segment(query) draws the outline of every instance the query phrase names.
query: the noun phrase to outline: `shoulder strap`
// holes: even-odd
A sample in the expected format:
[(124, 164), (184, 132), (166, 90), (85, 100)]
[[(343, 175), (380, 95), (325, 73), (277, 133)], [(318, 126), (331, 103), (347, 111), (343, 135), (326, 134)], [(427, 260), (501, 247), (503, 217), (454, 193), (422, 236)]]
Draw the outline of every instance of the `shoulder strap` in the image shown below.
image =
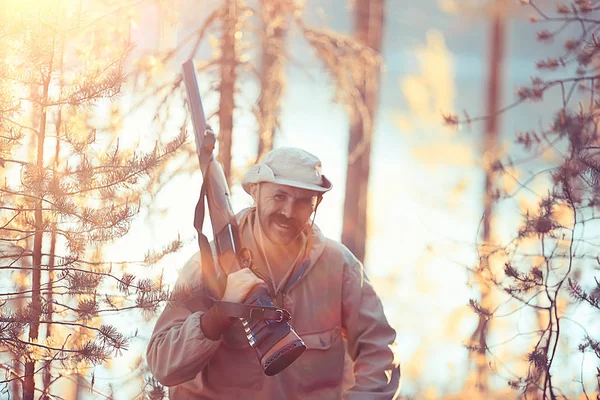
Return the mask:
[[(212, 251), (207, 238), (202, 231), (205, 213), (205, 204), (207, 180), (203, 178), (199, 199), (195, 208), (194, 219), (194, 227), (198, 234), (198, 243), (201, 255), (201, 263), (202, 281), (208, 291), (216, 298), (221, 298), (224, 291), (226, 282), (224, 276), (217, 276)], [(206, 173), (210, 167), (209, 162)], [(205, 172), (204, 177), (208, 176)]]

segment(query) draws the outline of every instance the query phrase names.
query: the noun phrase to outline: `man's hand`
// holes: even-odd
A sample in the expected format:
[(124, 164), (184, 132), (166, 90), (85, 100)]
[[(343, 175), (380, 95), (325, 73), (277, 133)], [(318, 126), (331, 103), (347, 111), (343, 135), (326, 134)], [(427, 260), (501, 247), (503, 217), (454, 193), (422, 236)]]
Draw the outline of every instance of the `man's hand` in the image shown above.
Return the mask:
[(248, 268), (244, 268), (228, 275), (225, 292), (221, 301), (240, 303), (244, 301), (251, 290), (258, 285), (265, 282), (259, 278)]

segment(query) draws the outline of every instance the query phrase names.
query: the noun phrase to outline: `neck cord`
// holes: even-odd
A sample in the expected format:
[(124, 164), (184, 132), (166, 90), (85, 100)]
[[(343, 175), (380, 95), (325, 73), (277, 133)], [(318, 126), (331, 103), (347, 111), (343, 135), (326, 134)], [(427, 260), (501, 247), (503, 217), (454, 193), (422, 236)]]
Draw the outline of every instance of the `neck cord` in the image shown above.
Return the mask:
[[(266, 253), (264, 249), (263, 238), (264, 235), (260, 221), (257, 203), (257, 215), (256, 222), (258, 225), (259, 235), (258, 246), (265, 261), (272, 283), (274, 291), (272, 295), (276, 295), (287, 282), (292, 273), (293, 267), (298, 261), (301, 255), (304, 253), (305, 257), (308, 249), (308, 245), (310, 236), (314, 223), (316, 217), (316, 213), (320, 200), (318, 200), (317, 205), (314, 212), (314, 216), (311, 222), (310, 228), (306, 235), (305, 241), (298, 254), (288, 268), (286, 273), (279, 283), (276, 286), (274, 274), (273, 273)], [(260, 198), (260, 186), (259, 184), (257, 198)]]

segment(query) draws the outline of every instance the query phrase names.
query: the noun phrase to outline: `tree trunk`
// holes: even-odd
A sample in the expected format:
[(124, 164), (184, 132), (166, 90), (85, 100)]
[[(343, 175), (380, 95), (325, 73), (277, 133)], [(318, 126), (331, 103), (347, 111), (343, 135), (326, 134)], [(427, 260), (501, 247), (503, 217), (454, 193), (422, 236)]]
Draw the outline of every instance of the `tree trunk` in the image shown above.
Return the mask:
[(85, 388), (85, 384), (84, 386), (85, 381), (83, 377), (83, 376), (78, 373), (75, 378), (76, 380), (75, 394), (75, 398), (72, 400), (80, 400), (84, 398)]
[[(342, 241), (354, 254), (363, 263), (365, 256), (367, 228), (367, 200), (370, 166), (370, 157), (374, 124), (374, 119), (377, 103), (380, 68), (365, 76), (365, 80), (361, 84), (359, 88), (360, 97), (366, 109), (366, 115), (355, 109), (351, 117), (345, 199), (344, 208), (344, 219), (342, 231)], [(367, 45), (379, 53), (381, 50), (384, 19), (384, 0), (357, 0), (355, 6), (355, 34), (358, 40)]]
[[(41, 280), (43, 237), (44, 224), (42, 211), (43, 205), (42, 197), (37, 201), (34, 213), (35, 228), (32, 258), (32, 291), (31, 312), (29, 330), (29, 342), (37, 341), (39, 337), (39, 330), (42, 307), (41, 288)], [(44, 168), (44, 147), (46, 132), (47, 108), (45, 105), (48, 99), (49, 88), (54, 70), (54, 53), (52, 53), (49, 60), (48, 69), (43, 77), (41, 102), (40, 107), (40, 121), (37, 140), (37, 149), (36, 166), (41, 172)], [(25, 371), (23, 391), (23, 400), (33, 400), (35, 392), (35, 372), (36, 361), (33, 359), (25, 362)], [(53, 42), (56, 43), (55, 36)]]
[[(12, 368), (15, 374), (10, 378), (19, 378), (13, 380), (11, 383), (11, 400), (22, 400), (22, 394), (24, 390), (23, 364), (19, 358), (19, 354), (16, 352), (13, 353)], [(25, 302), (23, 298), (19, 296), (15, 299), (11, 300), (12, 305), (12, 309), (18, 310), (23, 308)], [(31, 267), (31, 255), (23, 256), (19, 259), (20, 266), (24, 268)], [(16, 292), (22, 292), (28, 289), (28, 287), (24, 279), (18, 279), (18, 283), (16, 286)], [(32, 238), (25, 239), (25, 249), (28, 250), (32, 248)], [(17, 274), (30, 274), (24, 270), (20, 272), (17, 270)], [(33, 144), (29, 147), (33, 149)]]
[[(43, 236), (44, 223), (43, 225), (42, 201), (40, 198), (37, 202), (34, 214), (35, 224), (35, 228), (32, 261), (32, 286), (31, 319), (29, 326), (29, 341), (37, 341), (39, 336), (39, 328), (42, 305), (41, 296), (41, 275)], [(30, 360), (25, 362), (25, 370), (23, 394), (23, 400), (33, 400), (35, 389), (35, 360)], [(44, 146), (46, 126), (47, 110), (42, 108), (38, 135), (37, 150), (36, 167), (40, 169), (44, 169)], [(42, 100), (47, 99), (50, 80), (50, 74), (49, 72), (44, 81)]]
[[(53, 292), (54, 270), (55, 261), (56, 237), (56, 233), (54, 228), (51, 235), (50, 254), (48, 262), (48, 293), (47, 297), (48, 313), (47, 319), (49, 323), (47, 324), (46, 331), (46, 338), (51, 337), (52, 333), (53, 306)], [(43, 389), (45, 394), (50, 394), (51, 374), (51, 362), (47, 362), (44, 368), (43, 383)]]
[(222, 164), (224, 172), (229, 188), (231, 184), (231, 165), (232, 143), (233, 113), (235, 106), (234, 100), (235, 90), (237, 60), (236, 35), (240, 31), (237, 0), (227, 0), (225, 15), (223, 21), (223, 35), (221, 43), (222, 57), (221, 66), (220, 100), (218, 113), (220, 124), (218, 161)]
[[(485, 190), (483, 199), (484, 207), (482, 239), (484, 247), (483, 255), (480, 261), (481, 265), (480, 271), (475, 275), (481, 292), (481, 303), (482, 307), (489, 310), (493, 305), (491, 286), (482, 274), (482, 272), (490, 269), (489, 255), (493, 239), (493, 228), (491, 223), (494, 199), (493, 177), (494, 178), (493, 164), (498, 157), (498, 138), (499, 134), (498, 117), (495, 113), (500, 107), (504, 45), (504, 15), (499, 11), (494, 13), (490, 40), (489, 71), (487, 94), (487, 113), (489, 117), (486, 121), (483, 150), (484, 154)], [(476, 344), (476, 350), (472, 350), (470, 356), (475, 362), (475, 369), (473, 379), (476, 389), (484, 395), (488, 392), (488, 364), (486, 355), (488, 330), (490, 321), (488, 317), (480, 314), (477, 327), (471, 338), (472, 343)]]
[(286, 32), (284, 21), (285, 16), (279, 3), (268, 0), (261, 0), (261, 12), (264, 28), (264, 34), (262, 47), (260, 81), (261, 90), (258, 102), (259, 122), (259, 138), (257, 156), (257, 161), (266, 153), (273, 149), (274, 134), (278, 124), (278, 116), (280, 109), (280, 102), (283, 92), (284, 79), (283, 74), (283, 49)]
[[(47, 288), (48, 292), (46, 301), (48, 314), (47, 319), (49, 322), (46, 327), (46, 338), (52, 337), (53, 303), (54, 299), (53, 296), (54, 270), (55, 264), (56, 242), (57, 238), (55, 225), (53, 227), (50, 240), (50, 248), (48, 262), (48, 281)], [(55, 127), (56, 140), (54, 160), (54, 173), (58, 167), (58, 162), (60, 154), (60, 133), (62, 121), (62, 111), (59, 106)], [(51, 377), (51, 363), (50, 361), (44, 366), (43, 385), (44, 394), (50, 394)], [(60, 59), (62, 64), (62, 55)], [(62, 72), (62, 65), (61, 66), (61, 74)]]

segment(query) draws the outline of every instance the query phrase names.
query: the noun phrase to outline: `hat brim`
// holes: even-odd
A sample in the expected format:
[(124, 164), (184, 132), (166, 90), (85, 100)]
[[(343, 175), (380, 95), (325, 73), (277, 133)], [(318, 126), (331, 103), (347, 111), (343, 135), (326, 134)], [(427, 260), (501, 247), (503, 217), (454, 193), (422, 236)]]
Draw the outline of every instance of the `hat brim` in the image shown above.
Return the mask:
[(322, 185), (318, 185), (292, 180), (274, 176), (273, 171), (266, 165), (256, 164), (250, 168), (242, 180), (242, 186), (245, 191), (250, 194), (250, 188), (252, 183), (259, 183), (268, 182), (292, 187), (314, 191), (320, 193), (324, 193), (332, 189), (332, 183), (323, 175), (321, 175), (322, 179)]
[(287, 186), (295, 187), (296, 188), (305, 189), (317, 192), (323, 193), (329, 191), (332, 187), (331, 183), (325, 176), (321, 175), (323, 182), (325, 186), (315, 185), (305, 183), (292, 180), (275, 177), (275, 183)]

